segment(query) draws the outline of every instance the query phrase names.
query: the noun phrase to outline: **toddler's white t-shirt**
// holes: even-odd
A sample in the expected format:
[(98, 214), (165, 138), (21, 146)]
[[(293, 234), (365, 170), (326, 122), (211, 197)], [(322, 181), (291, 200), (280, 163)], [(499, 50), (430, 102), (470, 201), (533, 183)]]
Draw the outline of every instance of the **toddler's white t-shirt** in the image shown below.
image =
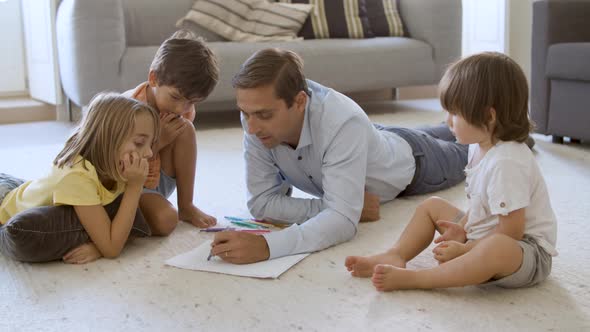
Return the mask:
[(466, 171), (466, 191), (469, 202), (469, 215), (465, 228), (468, 240), (474, 240), (484, 237), (499, 223), (498, 215), (505, 215), (521, 208), (525, 208), (525, 233), (535, 238), (539, 244), (552, 256), (556, 256), (557, 252), (555, 248), (557, 227), (555, 215), (551, 207), (549, 196), (544, 179), (533, 155), (529, 148), (523, 143), (500, 141), (490, 149), (478, 164), (470, 168), (471, 161), (478, 146), (477, 144), (470, 144), (468, 158), (469, 162)]

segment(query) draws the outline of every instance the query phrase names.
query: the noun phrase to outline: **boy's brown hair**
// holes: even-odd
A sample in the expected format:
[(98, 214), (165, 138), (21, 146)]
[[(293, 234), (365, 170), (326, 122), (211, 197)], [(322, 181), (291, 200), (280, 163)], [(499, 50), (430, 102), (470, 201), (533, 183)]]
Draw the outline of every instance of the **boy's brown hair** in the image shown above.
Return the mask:
[(239, 71), (234, 77), (232, 81), (233, 87), (239, 89), (250, 89), (273, 84), (275, 94), (278, 98), (285, 101), (289, 108), (293, 105), (296, 95), (302, 91), (308, 94), (308, 89), (303, 70), (303, 61), (295, 52), (276, 48), (267, 48), (259, 51), (253, 54), (241, 67)]
[(467, 57), (452, 64), (445, 73), (439, 84), (439, 95), (442, 106), (451, 114), (457, 114), (464, 118), (469, 124), (482, 128), (486, 128), (491, 119), (490, 108), (494, 108), (496, 112), (496, 123), (491, 137), (505, 141), (525, 142), (533, 126), (528, 114), (528, 85), (525, 75), (520, 67), (514, 60), (503, 54), (495, 52), (485, 52)]
[(179, 30), (166, 40), (163, 43), (159, 48), (151, 64), (150, 68), (156, 75), (156, 80), (159, 85), (175, 87), (183, 97), (190, 100), (207, 98), (216, 85), (219, 79), (219, 70), (216, 57), (206, 44), (202, 38), (196, 36), (188, 30)]

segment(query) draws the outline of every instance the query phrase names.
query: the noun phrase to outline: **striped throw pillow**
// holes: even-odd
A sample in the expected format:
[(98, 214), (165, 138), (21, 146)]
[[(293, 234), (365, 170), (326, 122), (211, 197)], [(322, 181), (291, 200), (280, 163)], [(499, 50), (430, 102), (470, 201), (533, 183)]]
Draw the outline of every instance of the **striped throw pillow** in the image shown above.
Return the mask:
[(374, 36), (389, 36), (393, 37), (404, 36), (404, 30), (401, 17), (400, 16), (397, 4), (398, 0), (365, 0), (366, 2), (367, 16)]
[(312, 5), (300, 4), (271, 3), (266, 0), (197, 0), (187, 14), (177, 22), (177, 26), (183, 26), (185, 20), (191, 21), (229, 40), (254, 42), (267, 41), (285, 41), (297, 39), (297, 35), (312, 9)]
[(278, 0), (283, 3), (312, 4), (314, 7), (308, 19), (301, 29), (299, 35), (306, 39), (345, 38), (368, 38), (373, 37), (368, 20), (365, 2), (367, 0)]

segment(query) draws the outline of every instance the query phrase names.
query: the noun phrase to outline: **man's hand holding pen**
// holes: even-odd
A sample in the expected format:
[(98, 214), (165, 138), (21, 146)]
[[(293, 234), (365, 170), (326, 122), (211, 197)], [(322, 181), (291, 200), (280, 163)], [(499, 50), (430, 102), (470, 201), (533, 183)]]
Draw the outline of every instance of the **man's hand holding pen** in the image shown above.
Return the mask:
[(216, 256), (227, 262), (235, 264), (245, 264), (268, 260), (270, 254), (266, 239), (261, 235), (249, 233), (233, 231), (223, 231), (215, 234), (215, 238), (211, 245), (211, 256)]

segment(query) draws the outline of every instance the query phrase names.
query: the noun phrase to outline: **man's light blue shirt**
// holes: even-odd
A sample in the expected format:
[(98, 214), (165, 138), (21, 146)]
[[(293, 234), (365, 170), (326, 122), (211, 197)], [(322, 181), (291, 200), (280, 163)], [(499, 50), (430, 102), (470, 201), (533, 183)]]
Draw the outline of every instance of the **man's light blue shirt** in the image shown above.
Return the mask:
[[(304, 122), (298, 145), (295, 149), (286, 144), (281, 144), (271, 149), (266, 148), (255, 135), (248, 135), (245, 120), (243, 126), (245, 130), (244, 145), (248, 194), (248, 207), (254, 218), (278, 220), (294, 225), (280, 231), (264, 234), (270, 250), (270, 259), (300, 253), (317, 251), (349, 240), (355, 235), (363, 206), (365, 190), (379, 196), (382, 202), (394, 199), (411, 181), (415, 171), (415, 162), (410, 145), (396, 134), (375, 128), (363, 110), (353, 101), (339, 92), (308, 80), (309, 94), (304, 117)], [(289, 197), (291, 185), (316, 197), (311, 199)]]

